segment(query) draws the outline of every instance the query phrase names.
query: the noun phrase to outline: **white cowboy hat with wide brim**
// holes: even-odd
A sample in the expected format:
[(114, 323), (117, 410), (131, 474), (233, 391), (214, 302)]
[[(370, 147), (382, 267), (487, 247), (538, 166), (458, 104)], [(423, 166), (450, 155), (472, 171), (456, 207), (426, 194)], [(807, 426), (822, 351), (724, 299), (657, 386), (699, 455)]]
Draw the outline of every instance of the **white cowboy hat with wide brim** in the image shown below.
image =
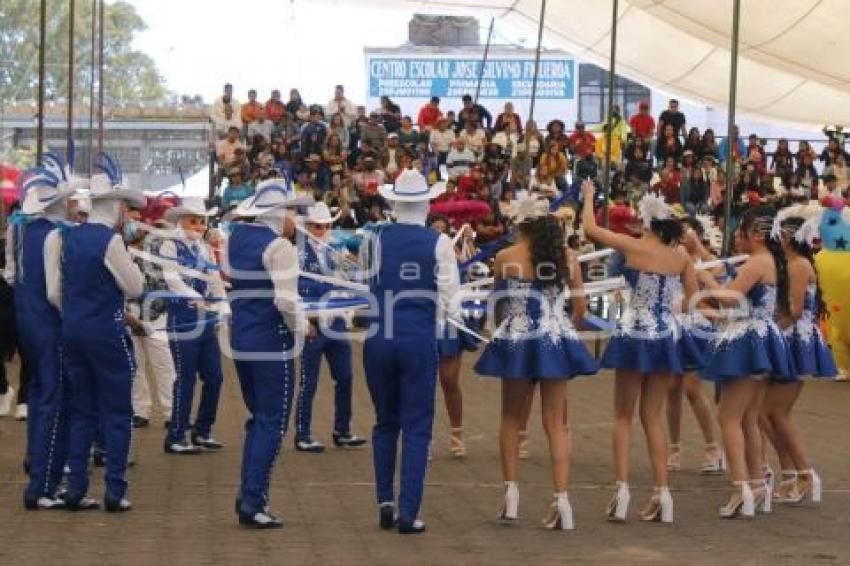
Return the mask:
[(51, 206), (67, 198), (75, 193), (75, 189), (63, 183), (57, 187), (46, 185), (41, 185), (33, 186), (27, 189), (21, 207), (22, 214), (37, 214), (42, 212)]
[(332, 215), (330, 210), (326, 203), (322, 202), (318, 202), (307, 209), (306, 215), (304, 218), (305, 222), (309, 224), (330, 224), (334, 222), (339, 218), (340, 214), (339, 211), (336, 215)]
[(113, 185), (108, 175), (104, 174), (96, 174), (91, 177), (90, 184), (89, 197), (93, 204), (99, 201), (110, 200), (122, 200), (139, 207), (145, 206), (147, 199), (142, 191), (127, 188), (122, 185)]
[(241, 202), (233, 211), (232, 215), (243, 217), (254, 217), (272, 214), (279, 214), (288, 208), (313, 205), (315, 201), (311, 196), (298, 196), (284, 179), (269, 179), (258, 184), (254, 195)]
[(427, 180), (422, 174), (415, 170), (411, 169), (406, 169), (397, 177), (394, 184), (386, 184), (379, 188), (380, 193), (386, 200), (405, 202), (412, 202), (427, 201), (437, 197), (446, 190), (446, 182), (440, 182), (436, 183), (429, 188)]
[(163, 217), (170, 222), (174, 222), (181, 217), (189, 215), (194, 216), (208, 217), (215, 216), (218, 212), (218, 208), (214, 207), (207, 209), (203, 198), (188, 196), (182, 198), (178, 204), (167, 209)]

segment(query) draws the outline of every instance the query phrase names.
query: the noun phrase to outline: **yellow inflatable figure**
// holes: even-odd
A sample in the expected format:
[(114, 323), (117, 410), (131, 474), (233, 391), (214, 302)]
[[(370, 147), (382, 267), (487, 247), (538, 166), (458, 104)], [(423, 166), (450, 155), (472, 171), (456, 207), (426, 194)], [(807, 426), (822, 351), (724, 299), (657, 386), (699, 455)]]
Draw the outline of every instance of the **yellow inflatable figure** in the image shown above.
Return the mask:
[(850, 379), (850, 208), (841, 208), (842, 202), (833, 200), (830, 207), (823, 212), (820, 223), (821, 251), (816, 254), (815, 259), (823, 299), (827, 306), (829, 317), (826, 321), (825, 332), (835, 360), (840, 372), (839, 379)]

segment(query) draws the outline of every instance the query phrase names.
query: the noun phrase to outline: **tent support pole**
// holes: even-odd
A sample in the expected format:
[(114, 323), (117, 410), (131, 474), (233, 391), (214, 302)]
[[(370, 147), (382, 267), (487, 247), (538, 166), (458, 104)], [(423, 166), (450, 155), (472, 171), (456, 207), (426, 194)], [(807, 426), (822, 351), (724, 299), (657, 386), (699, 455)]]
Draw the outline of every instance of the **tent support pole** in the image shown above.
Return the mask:
[(67, 95), (68, 99), (67, 110), (67, 123), (66, 162), (70, 163), (73, 156), (73, 123), (75, 68), (75, 55), (74, 44), (75, 22), (75, 0), (70, 0), (69, 5), (69, 25), (68, 48), (69, 52), (68, 59), (68, 86)]
[(738, 142), (735, 136), (735, 124), (737, 85), (737, 72), (739, 37), (740, 11), (740, 0), (733, 0), (733, 20), (732, 29), (728, 111), (727, 138), (726, 171), (726, 186), (724, 204), (724, 224), (723, 255), (728, 256), (732, 246), (732, 231), (731, 220), (735, 166), (734, 153), (734, 144)]
[(604, 199), (603, 204), (604, 208), (603, 223), (606, 228), (609, 222), (609, 201), (611, 190), (610, 186), (611, 176), (611, 159), (614, 97), (614, 92), (616, 77), (616, 56), (618, 21), (618, 0), (613, 0), (612, 5), (611, 36), (609, 66), (607, 111), (606, 130), (604, 133), (606, 141), (605, 146), (605, 155), (602, 181), (603, 185)]
[[(536, 98), (536, 91), (538, 79), (540, 58), (541, 54), (543, 33), (545, 25), (546, 0), (541, 0), (541, 8), (539, 20), (537, 43), (535, 53), (535, 59), (532, 83), (531, 95), (528, 118), (526, 122), (526, 126), (533, 121)], [(529, 171), (527, 177), (527, 189), (530, 190), (532, 181), (531, 174), (533, 167), (533, 160), (531, 160), (529, 154)], [(546, 152), (545, 147), (540, 146), (539, 151)], [(528, 151), (528, 143), (526, 140), (526, 155)]]
[(98, 27), (99, 31), (98, 38), (98, 51), (99, 53), (98, 64), (98, 152), (103, 152), (104, 148), (104, 22), (105, 0), (99, 0), (98, 11)]
[(46, 0), (41, 0), (39, 14), (39, 40), (38, 63), (38, 93), (37, 110), (36, 163), (40, 165), (43, 152), (44, 130), (44, 110), (45, 88), (45, 59), (46, 37), (46, 10), (47, 12)]
[(481, 67), (478, 75), (474, 99), (474, 104), (478, 104), (478, 100), (485, 67), (489, 54), (489, 50), (491, 43), (494, 26), (494, 17), (491, 17), (486, 44), (485, 45)]
[(88, 138), (89, 174), (93, 173), (94, 153), (94, 132), (95, 78), (96, 54), (97, 20), (96, 16), (97, 10), (97, 0), (92, 0), (91, 11), (91, 58), (89, 68), (89, 119)]

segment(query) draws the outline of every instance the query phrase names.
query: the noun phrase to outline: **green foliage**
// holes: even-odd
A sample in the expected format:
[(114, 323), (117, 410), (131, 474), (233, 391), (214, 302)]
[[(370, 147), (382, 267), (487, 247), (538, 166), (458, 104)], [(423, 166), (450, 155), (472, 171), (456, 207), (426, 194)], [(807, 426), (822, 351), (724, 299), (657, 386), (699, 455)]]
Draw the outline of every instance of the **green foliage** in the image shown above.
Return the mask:
[[(104, 75), (105, 104), (110, 105), (131, 102), (148, 101), (159, 102), (164, 100), (168, 92), (161, 83), (154, 61), (147, 55), (132, 48), (134, 34), (145, 29), (146, 25), (133, 6), (125, 2), (119, 1), (106, 5), (104, 21), (105, 34), (104, 47), (105, 58)], [(38, 79), (39, 0), (1, 0), (0, 5), (0, 101), (27, 100), (37, 98)], [(69, 0), (48, 0), (45, 60), (46, 75), (45, 88), (47, 101), (66, 96), (68, 80), (68, 30)], [(76, 0), (75, 27), (75, 71), (74, 75), (75, 99), (79, 101), (87, 100), (90, 82), (89, 69), (92, 52), (92, 0)]]

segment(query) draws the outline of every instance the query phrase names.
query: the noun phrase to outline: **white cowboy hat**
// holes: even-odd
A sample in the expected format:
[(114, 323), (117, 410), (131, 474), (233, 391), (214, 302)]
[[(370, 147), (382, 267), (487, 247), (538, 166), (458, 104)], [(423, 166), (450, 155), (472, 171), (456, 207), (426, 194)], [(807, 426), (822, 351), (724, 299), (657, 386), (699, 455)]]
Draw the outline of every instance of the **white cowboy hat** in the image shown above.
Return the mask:
[(109, 200), (123, 200), (131, 204), (141, 207), (145, 206), (147, 199), (142, 191), (127, 188), (122, 185), (114, 185), (107, 174), (96, 174), (91, 177), (90, 184), (89, 197), (93, 204), (98, 201)]
[(182, 198), (178, 204), (167, 209), (163, 217), (170, 222), (174, 222), (182, 216), (189, 215), (207, 217), (215, 216), (218, 212), (218, 208), (214, 207), (207, 209), (203, 198), (191, 196), (187, 196)]
[(67, 183), (58, 181), (53, 177), (47, 174), (37, 173), (36, 175), (24, 181), (22, 190), (24, 197), (21, 207), (22, 214), (37, 214), (42, 212), (52, 205), (74, 194), (75, 189)]
[(339, 218), (340, 214), (339, 212), (333, 217), (329, 208), (324, 202), (319, 202), (307, 208), (307, 213), (304, 219), (306, 223), (315, 224), (330, 224), (334, 222)]
[(298, 196), (285, 179), (269, 179), (258, 184), (255, 194), (241, 202), (233, 211), (233, 215), (244, 217), (255, 217), (275, 213), (279, 213), (289, 207), (310, 206), (316, 201), (310, 196)]
[(437, 197), (446, 190), (446, 182), (440, 182), (436, 183), (429, 188), (426, 178), (422, 174), (415, 170), (411, 169), (405, 169), (396, 179), (395, 184), (387, 184), (380, 187), (379, 192), (385, 199), (393, 201), (410, 202), (427, 201)]

